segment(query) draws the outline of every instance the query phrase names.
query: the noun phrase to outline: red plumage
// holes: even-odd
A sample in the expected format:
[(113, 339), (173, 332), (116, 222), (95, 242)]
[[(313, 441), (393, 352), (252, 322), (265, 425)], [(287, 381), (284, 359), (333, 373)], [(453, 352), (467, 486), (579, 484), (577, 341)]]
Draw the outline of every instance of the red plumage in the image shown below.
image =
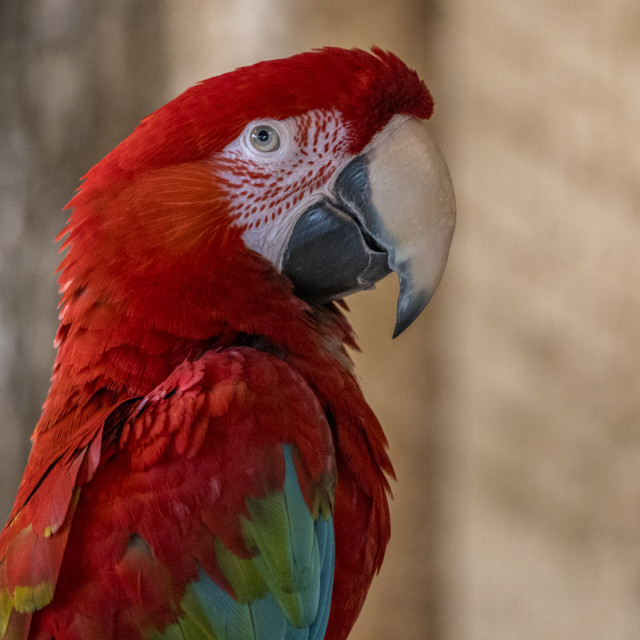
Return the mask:
[[(60, 278), (62, 302), (52, 386), (33, 437), (33, 448), (11, 517), (0, 537), (0, 589), (49, 583), (56, 588), (53, 603), (32, 613), (11, 614), (7, 637), (22, 637), (31, 624), (31, 637), (90, 638), (133, 637), (159, 623), (172, 623), (186, 583), (195, 577), (195, 559), (223, 584), (212, 553), (213, 535), (239, 554), (247, 553), (237, 524), (247, 495), (260, 496), (282, 485), (283, 469), (275, 448), (292, 442), (299, 455), (298, 474), (309, 479), (305, 497), (328, 476), (338, 472), (335, 497), (336, 569), (328, 639), (345, 638), (362, 605), (372, 577), (380, 566), (389, 534), (387, 476), (392, 474), (383, 432), (357, 386), (344, 345), (354, 346), (351, 329), (335, 305), (311, 307), (294, 295), (291, 283), (268, 262), (244, 245), (224, 191), (215, 180), (216, 156), (254, 118), (283, 119), (315, 109), (339, 111), (350, 132), (348, 153), (356, 154), (397, 113), (428, 118), (434, 105), (421, 80), (391, 53), (327, 49), (279, 61), (265, 62), (199, 83), (149, 117), (120, 145), (87, 173), (80, 191), (71, 202)], [(131, 544), (130, 530), (138, 532), (147, 543)], [(217, 488), (204, 479), (214, 468)]]
[[(233, 552), (246, 556), (240, 518), (247, 515), (245, 496), (261, 496), (282, 486), (284, 471), (280, 449), (281, 442), (296, 442), (300, 458), (299, 473), (314, 484), (334, 475), (331, 453), (333, 448), (329, 425), (316, 397), (300, 376), (278, 358), (246, 347), (207, 353), (197, 360), (184, 362), (157, 388), (132, 407), (126, 426), (115, 434), (104, 433), (101, 465), (89, 483), (82, 489), (68, 546), (76, 552), (65, 555), (58, 584), (60, 595), (52, 605), (34, 615), (34, 628), (54, 632), (72, 625), (74, 617), (98, 618), (99, 638), (135, 637), (137, 628), (144, 634), (155, 625), (174, 622), (185, 584), (197, 578), (197, 563), (221, 583), (229, 586), (217, 567), (211, 552), (217, 539)], [(131, 531), (140, 537), (138, 544), (131, 545)], [(274, 395), (273, 387), (282, 392)]]

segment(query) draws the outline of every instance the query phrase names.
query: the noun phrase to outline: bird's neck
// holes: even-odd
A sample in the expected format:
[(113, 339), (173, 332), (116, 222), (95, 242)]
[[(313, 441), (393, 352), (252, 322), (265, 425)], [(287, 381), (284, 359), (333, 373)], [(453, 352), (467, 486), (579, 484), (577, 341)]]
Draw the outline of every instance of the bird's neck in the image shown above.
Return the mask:
[[(159, 300), (132, 282), (118, 291), (105, 291), (91, 281), (84, 286), (65, 292), (57, 341), (58, 352), (55, 360), (52, 383), (36, 432), (46, 431), (63, 421), (73, 423), (64, 429), (70, 434), (96, 412), (106, 412), (126, 400), (146, 395), (164, 380), (176, 366), (186, 359), (195, 359), (208, 350), (248, 345), (270, 351), (292, 364), (322, 396), (318, 372), (335, 371), (338, 376), (351, 376), (349, 359), (344, 349), (344, 343), (353, 343), (349, 326), (341, 313), (333, 306), (311, 309), (293, 294), (288, 281), (268, 269), (261, 260), (245, 262), (242, 270), (239, 264), (204, 283), (172, 282), (172, 276), (167, 277), (166, 295)], [(224, 279), (224, 273), (234, 273), (233, 281)], [(190, 285), (198, 289), (188, 291)]]

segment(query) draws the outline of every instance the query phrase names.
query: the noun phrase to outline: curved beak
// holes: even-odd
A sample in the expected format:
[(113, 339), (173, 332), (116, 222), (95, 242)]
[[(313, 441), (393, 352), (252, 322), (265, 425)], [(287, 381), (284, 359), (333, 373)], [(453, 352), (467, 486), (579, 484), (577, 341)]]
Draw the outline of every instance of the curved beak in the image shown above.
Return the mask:
[(324, 199), (308, 208), (296, 222), (282, 258), (281, 269), (293, 282), (299, 295), (313, 304), (341, 298), (353, 292), (373, 287), (377, 281), (392, 271), (398, 273), (400, 285), (394, 338), (406, 329), (418, 316), (432, 297), (444, 272), (455, 225), (455, 201), (452, 183), (444, 158), (424, 123), (413, 117), (395, 116), (364, 150), (342, 170), (335, 183), (335, 201)]

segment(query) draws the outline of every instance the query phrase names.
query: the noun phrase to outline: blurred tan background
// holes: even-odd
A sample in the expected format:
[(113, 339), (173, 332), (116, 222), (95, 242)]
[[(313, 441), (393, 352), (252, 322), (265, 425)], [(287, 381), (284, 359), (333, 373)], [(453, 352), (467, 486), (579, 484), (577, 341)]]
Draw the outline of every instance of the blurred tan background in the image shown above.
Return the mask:
[(352, 637), (359, 639), (447, 640), (640, 639), (640, 286), (640, 4), (635, 0), (484, 0), (312, 0), (178, 0), (159, 2), (140, 0), (2, 0), (0, 16), (0, 514), (7, 515), (28, 451), (28, 439), (45, 395), (52, 360), (57, 298), (53, 272), (59, 258), (52, 240), (65, 221), (59, 211), (75, 190), (78, 178), (149, 113), (195, 81), (252, 62), (328, 44), (367, 47), (374, 44), (393, 50), (421, 73), (437, 98), (433, 128), (449, 161), (458, 199), (459, 223), (448, 269), (438, 294), (421, 319), (402, 337), (392, 342), (395, 282), (352, 299), (352, 319), (364, 352), (357, 357), (363, 387), (386, 427), (398, 476), (392, 510), (393, 534), (388, 556)]

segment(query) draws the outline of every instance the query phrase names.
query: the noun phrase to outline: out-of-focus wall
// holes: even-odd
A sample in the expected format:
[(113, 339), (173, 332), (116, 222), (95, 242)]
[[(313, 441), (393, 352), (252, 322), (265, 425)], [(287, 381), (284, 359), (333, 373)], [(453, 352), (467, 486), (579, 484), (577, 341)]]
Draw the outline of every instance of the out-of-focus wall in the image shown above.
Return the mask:
[(446, 569), (446, 623), (442, 638), (543, 640), (548, 638), (627, 639), (640, 637), (640, 258), (640, 6), (632, 0), (572, 2), (474, 2), (459, 0), (447, 3), (440, 40), (444, 82), (440, 106), (445, 115), (444, 139), (457, 190), (460, 217), (457, 238), (442, 298), (448, 380), (442, 449), (447, 473), (437, 479), (443, 507), (442, 561)]
[[(437, 98), (433, 128), (449, 161), (458, 198), (459, 222), (447, 274), (430, 307), (404, 335), (392, 342), (396, 286), (392, 280), (351, 300), (351, 316), (364, 352), (355, 356), (363, 387), (387, 431), (398, 477), (392, 506), (393, 534), (387, 558), (352, 636), (356, 639), (451, 640), (633, 639), (640, 628), (640, 520), (640, 430), (639, 426), (640, 278), (640, 146), (640, 12), (636, 0), (566, 2), (438, 0), (311, 0), (167, 0), (161, 3), (83, 3), (83, 9), (66, 0), (10, 2), (1, 7), (21, 7), (18, 32), (1, 15), (2, 50), (11, 54), (0, 75), (11, 101), (0, 101), (0, 111), (17, 126), (1, 128), (0, 347), (0, 472), (1, 508), (7, 509), (17, 481), (16, 454), (36, 418), (53, 355), (55, 249), (48, 244), (63, 220), (56, 212), (72, 193), (78, 177), (148, 112), (199, 79), (259, 60), (326, 45), (388, 47), (420, 71)], [(28, 93), (20, 79), (25, 72), (33, 77)], [(48, 78), (56, 90), (38, 91)]]
[(161, 105), (165, 94), (166, 56), (165, 13), (151, 10), (146, 0), (115, 0), (105, 3), (98, 0), (1, 0), (0, 5), (0, 215), (0, 512), (3, 523), (9, 512), (29, 449), (28, 437), (36, 424), (47, 390), (54, 356), (53, 339), (57, 323), (57, 285), (54, 273), (60, 259), (53, 240), (63, 227), (67, 216), (60, 210), (73, 195), (82, 175), (136, 126), (141, 117)]

